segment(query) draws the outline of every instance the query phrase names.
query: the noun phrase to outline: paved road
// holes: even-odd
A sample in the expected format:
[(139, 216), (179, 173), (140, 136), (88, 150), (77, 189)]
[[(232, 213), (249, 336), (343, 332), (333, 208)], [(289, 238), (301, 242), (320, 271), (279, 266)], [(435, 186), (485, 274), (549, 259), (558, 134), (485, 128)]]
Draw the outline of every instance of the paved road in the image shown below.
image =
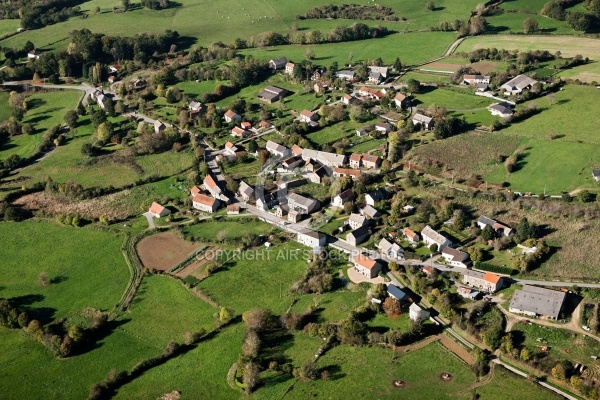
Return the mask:
[(143, 213), (143, 215), (147, 220), (148, 224), (148, 229), (153, 229), (155, 228), (155, 224), (154, 222), (152, 213), (148, 212)]

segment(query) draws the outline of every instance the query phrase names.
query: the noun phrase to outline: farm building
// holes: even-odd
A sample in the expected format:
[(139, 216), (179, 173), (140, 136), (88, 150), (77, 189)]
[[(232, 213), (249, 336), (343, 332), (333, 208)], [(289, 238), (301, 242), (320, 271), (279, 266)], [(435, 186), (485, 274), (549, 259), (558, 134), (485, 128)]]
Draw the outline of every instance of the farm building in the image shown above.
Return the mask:
[(554, 320), (558, 319), (563, 308), (564, 301), (566, 296), (565, 292), (546, 289), (534, 286), (524, 285), (522, 289), (516, 291), (512, 299), (509, 307), (509, 311), (514, 313), (523, 314), (533, 317), (540, 317)]

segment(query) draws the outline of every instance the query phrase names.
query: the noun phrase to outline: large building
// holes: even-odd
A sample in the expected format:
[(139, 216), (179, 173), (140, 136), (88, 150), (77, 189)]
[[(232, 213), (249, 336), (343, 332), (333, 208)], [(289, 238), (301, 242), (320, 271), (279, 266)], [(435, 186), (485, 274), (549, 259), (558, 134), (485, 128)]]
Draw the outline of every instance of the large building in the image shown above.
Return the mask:
[(459, 250), (452, 248), (448, 246), (444, 246), (441, 252), (442, 256), (450, 265), (463, 268), (467, 268), (470, 263), (470, 259), (468, 254)]
[(538, 82), (526, 75), (519, 75), (500, 86), (505, 92), (507, 94), (520, 94), (524, 89), (529, 89)]
[(438, 248), (438, 251), (440, 251), (446, 246), (450, 246), (451, 244), (450, 240), (445, 237), (434, 230), (428, 225), (421, 231), (422, 240), (429, 248), (432, 244), (436, 244)]
[(299, 231), (297, 237), (297, 241), (301, 244), (305, 245), (312, 248), (324, 246), (326, 245), (326, 238), (327, 238), (325, 234), (307, 229), (302, 229), (304, 230)]
[(307, 197), (302, 196), (296, 193), (290, 193), (287, 198), (288, 202), (288, 206), (290, 210), (294, 210), (302, 214), (310, 214), (313, 212), (318, 210), (320, 204), (317, 200)]
[(485, 292), (493, 293), (501, 289), (504, 285), (504, 278), (498, 275), (488, 272), (486, 273), (478, 271), (471, 270), (467, 270), (461, 273), (463, 274), (463, 283), (478, 289)]
[(565, 292), (546, 289), (534, 286), (524, 285), (522, 289), (516, 291), (510, 304), (509, 311), (514, 313), (523, 314), (533, 317), (539, 317), (557, 320), (563, 308), (564, 301), (566, 296)]
[(353, 260), (354, 266), (360, 274), (365, 276), (370, 279), (377, 277), (381, 270), (381, 266), (378, 262), (371, 258), (362, 254), (358, 254), (360, 255), (355, 256)]
[(282, 98), (287, 95), (287, 90), (278, 87), (272, 86), (267, 86), (259, 93), (257, 98), (268, 103), (271, 103), (281, 99)]

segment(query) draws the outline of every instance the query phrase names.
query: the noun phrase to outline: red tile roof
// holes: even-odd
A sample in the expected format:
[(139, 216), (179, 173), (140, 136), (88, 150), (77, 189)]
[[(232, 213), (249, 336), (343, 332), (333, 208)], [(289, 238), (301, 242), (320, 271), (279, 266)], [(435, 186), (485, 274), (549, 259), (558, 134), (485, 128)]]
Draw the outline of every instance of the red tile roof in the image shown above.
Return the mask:
[(237, 115), (234, 111), (230, 110), (228, 110), (224, 115), (225, 117), (232, 118)]
[(211, 189), (218, 187), (217, 183), (215, 181), (211, 175), (207, 175), (204, 180), (204, 184)]
[(495, 274), (489, 272), (485, 274), (483, 278), (484, 280), (491, 283), (496, 284), (500, 281), (501, 277)]
[(149, 210), (151, 213), (160, 215), (164, 210), (166, 208), (154, 201), (149, 209)]
[(361, 266), (370, 270), (377, 264), (377, 262), (371, 258), (365, 255), (361, 254), (357, 255), (359, 256), (355, 256), (353, 261), (357, 264)]
[(201, 189), (196, 186), (195, 186), (191, 188), (191, 194), (194, 195), (201, 193)]
[(362, 156), (361, 155), (356, 153), (352, 153), (349, 159), (351, 161), (361, 161)]
[(201, 194), (198, 194), (193, 197), (193, 202), (194, 202), (209, 206), (213, 206), (215, 204), (216, 200), (217, 199), (212, 198), (212, 197)]

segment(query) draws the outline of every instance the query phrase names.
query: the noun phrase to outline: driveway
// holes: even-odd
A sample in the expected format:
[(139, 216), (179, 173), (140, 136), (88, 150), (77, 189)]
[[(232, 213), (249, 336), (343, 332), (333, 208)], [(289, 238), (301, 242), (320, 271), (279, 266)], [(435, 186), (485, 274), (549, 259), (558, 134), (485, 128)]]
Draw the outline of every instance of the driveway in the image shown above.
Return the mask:
[(155, 228), (155, 224), (153, 219), (153, 215), (149, 212), (145, 212), (142, 216), (146, 217), (148, 224), (148, 229), (153, 229)]
[(358, 272), (354, 267), (350, 267), (347, 271), (348, 276), (350, 280), (354, 283), (359, 283), (366, 282), (374, 284), (385, 283), (385, 281), (382, 277), (378, 277), (371, 279), (369, 279), (363, 275)]

